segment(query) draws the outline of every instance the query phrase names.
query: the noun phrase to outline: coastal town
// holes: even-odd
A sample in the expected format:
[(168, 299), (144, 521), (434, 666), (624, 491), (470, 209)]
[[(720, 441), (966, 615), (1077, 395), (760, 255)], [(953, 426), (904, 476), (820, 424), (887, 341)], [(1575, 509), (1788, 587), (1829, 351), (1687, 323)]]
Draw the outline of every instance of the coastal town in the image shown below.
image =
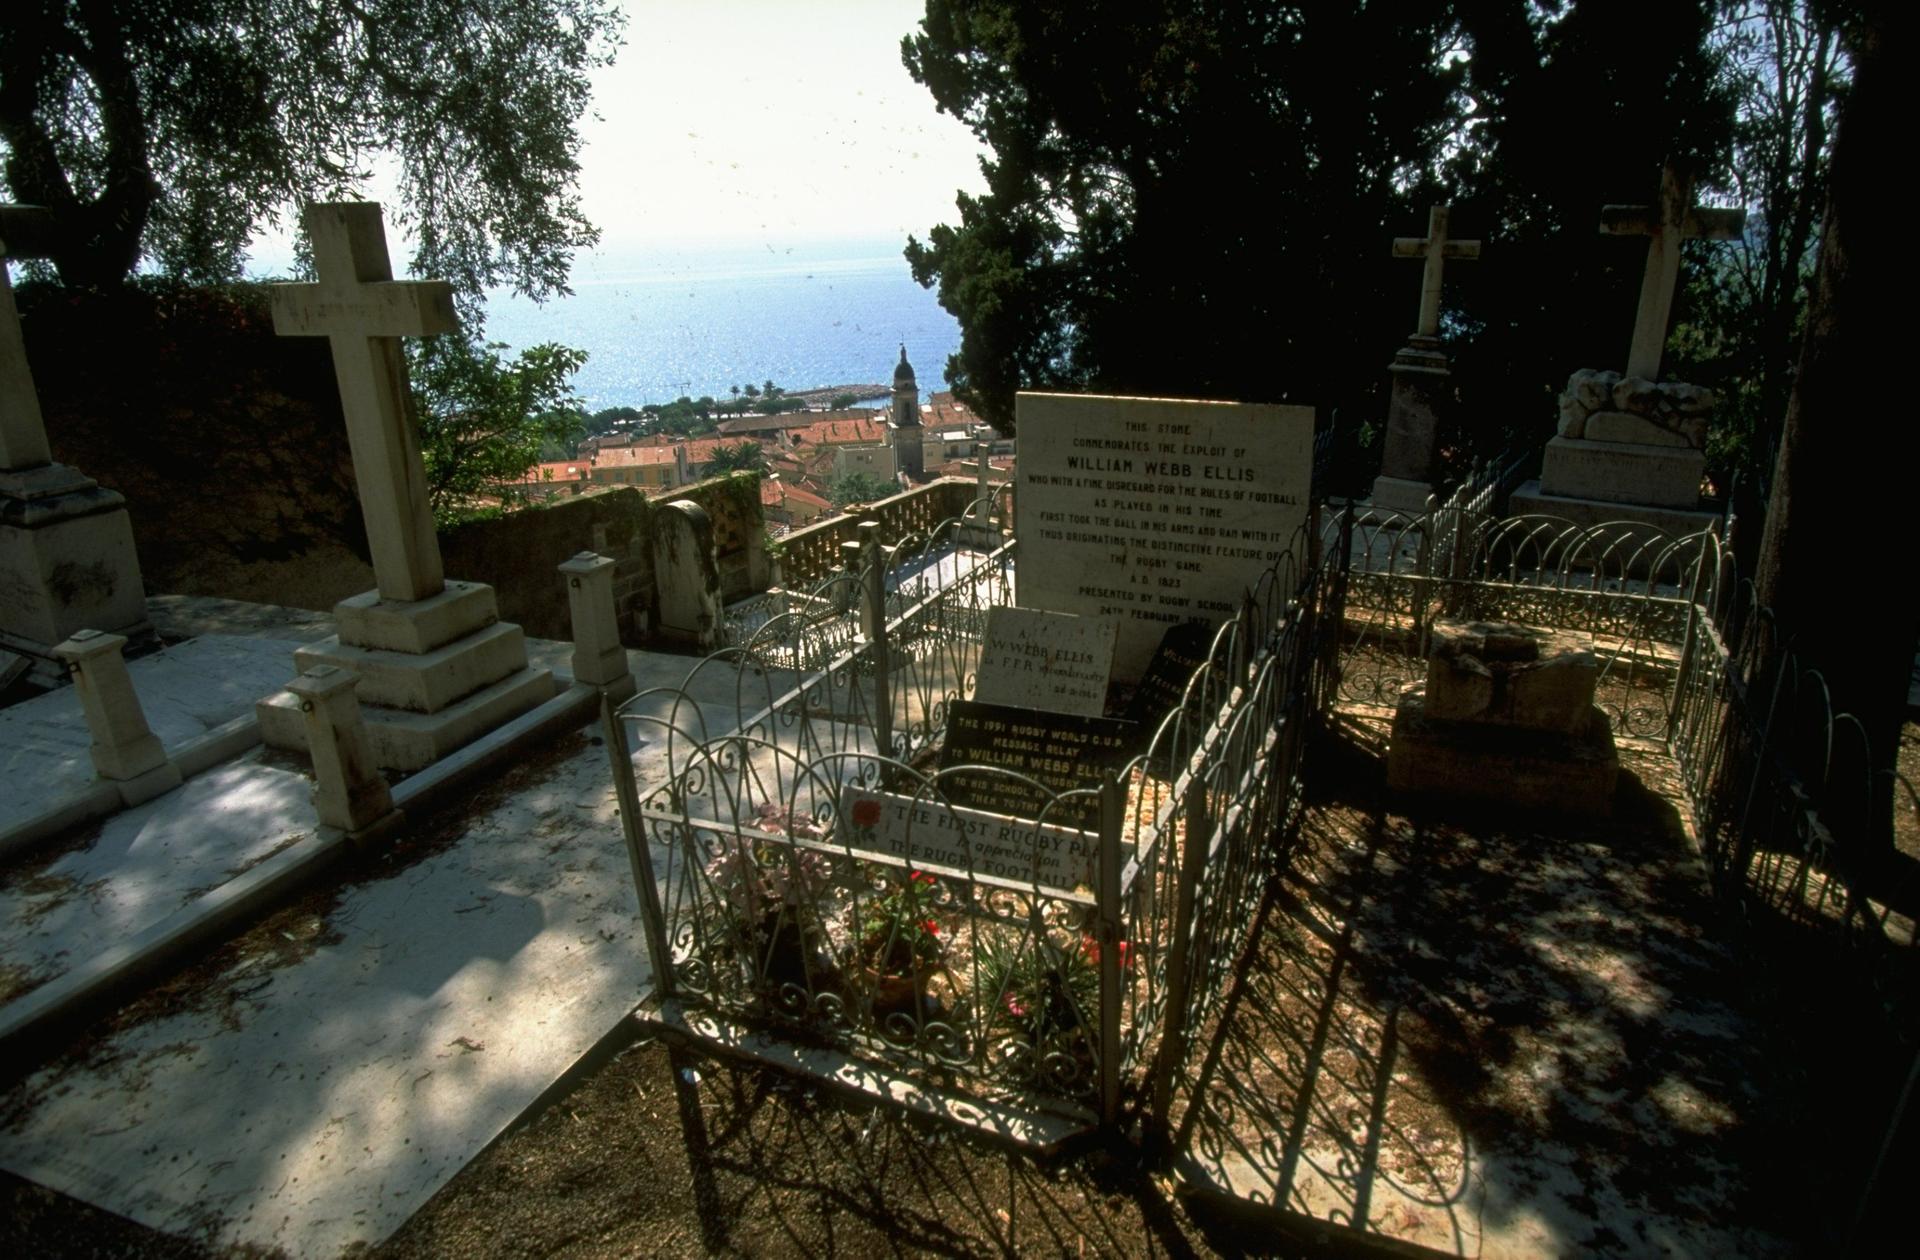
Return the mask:
[(744, 469), (761, 473), (760, 497), (768, 532), (773, 537), (944, 476), (980, 477), (983, 458), (988, 483), (1010, 482), (1014, 471), (1014, 444), (947, 391), (934, 392), (924, 400), (903, 346), (885, 409), (844, 406), (850, 386), (788, 394), (814, 404), (772, 414), (743, 414), (717, 420), (710, 435), (645, 432), (642, 422), (616, 421), (613, 432), (582, 438), (575, 458), (543, 461), (531, 469), (526, 482), (506, 487), (503, 495), (513, 503), (536, 503), (624, 485), (651, 494), (675, 490), (721, 472)]

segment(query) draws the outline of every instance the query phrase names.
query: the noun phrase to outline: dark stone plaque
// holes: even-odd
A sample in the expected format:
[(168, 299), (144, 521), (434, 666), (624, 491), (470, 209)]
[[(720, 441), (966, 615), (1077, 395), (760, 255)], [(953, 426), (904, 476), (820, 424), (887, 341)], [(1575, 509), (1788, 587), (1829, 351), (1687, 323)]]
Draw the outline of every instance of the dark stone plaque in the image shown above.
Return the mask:
[[(1056, 792), (1099, 786), (1103, 772), (1120, 770), (1136, 751), (1141, 732), (1136, 724), (1125, 720), (1081, 716), (958, 700), (951, 705), (939, 764), (942, 769), (958, 766), (989, 766), (1024, 774)], [(1043, 792), (1003, 776), (961, 772), (941, 779), (946, 797), (956, 805), (1033, 820), (1050, 798)], [(1098, 825), (1098, 799), (1091, 796), (1063, 803), (1048, 816), (1049, 821), (1095, 831)]]
[(1187, 684), (1195, 671), (1205, 664), (1217, 628), (1201, 622), (1187, 622), (1167, 630), (1130, 700), (1124, 718), (1142, 725), (1141, 739), (1151, 740), (1159, 725), (1182, 701)]

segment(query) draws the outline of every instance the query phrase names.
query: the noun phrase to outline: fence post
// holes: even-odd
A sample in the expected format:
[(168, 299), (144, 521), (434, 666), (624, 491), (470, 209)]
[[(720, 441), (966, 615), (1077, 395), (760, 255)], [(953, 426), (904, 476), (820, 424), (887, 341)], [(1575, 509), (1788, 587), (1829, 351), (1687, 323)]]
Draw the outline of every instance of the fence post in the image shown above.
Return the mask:
[(1157, 1157), (1166, 1154), (1174, 1074), (1184, 1065), (1184, 1051), (1189, 1022), (1190, 983), (1193, 923), (1199, 881), (1203, 877), (1211, 832), (1206, 781), (1198, 771), (1202, 753), (1193, 748), (1187, 768), (1188, 783), (1177, 818), (1183, 820), (1183, 845), (1176, 883), (1168, 964), (1168, 984), (1163, 1035), (1150, 1082), (1148, 1128), (1149, 1151)]
[(862, 632), (866, 637), (872, 665), (875, 740), (881, 756), (893, 756), (891, 657), (885, 605), (885, 552), (880, 541), (881, 525), (868, 520), (859, 526), (860, 543), (847, 544), (859, 578)]
[(673, 970), (652, 862), (639, 815), (640, 810), (626, 735), (610, 697), (602, 693), (601, 718), (622, 824), (622, 829), (641, 912), (642, 924), (652, 967), (656, 996), (669, 999), (674, 993)]
[(1100, 1022), (1099, 1031), (1099, 1088), (1101, 1124), (1110, 1130), (1117, 1125), (1119, 1116), (1120, 1067), (1121, 941), (1122, 920), (1120, 875), (1124, 857), (1121, 840), (1126, 808), (1126, 787), (1109, 771), (1101, 782), (1096, 939), (1099, 949)]

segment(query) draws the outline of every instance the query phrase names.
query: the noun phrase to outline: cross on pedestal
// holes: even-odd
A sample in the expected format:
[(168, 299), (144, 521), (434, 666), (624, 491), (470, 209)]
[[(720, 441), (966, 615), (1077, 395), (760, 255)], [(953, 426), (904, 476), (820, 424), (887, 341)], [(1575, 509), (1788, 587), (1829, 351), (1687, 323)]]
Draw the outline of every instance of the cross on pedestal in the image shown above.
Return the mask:
[(437, 595), (445, 585), (418, 439), (406, 407), (406, 376), (399, 338), (457, 331), (451, 286), (445, 281), (393, 281), (378, 203), (338, 203), (309, 205), (303, 217), (312, 242), (317, 283), (274, 285), (272, 308), (275, 330), (279, 335), (329, 337), (378, 589), (382, 599), (412, 601)]
[(1601, 233), (1612, 235), (1648, 235), (1647, 259), (1627, 364), (1627, 376), (1657, 381), (1679, 269), (1681, 242), (1689, 237), (1713, 240), (1737, 239), (1744, 230), (1745, 210), (1690, 207), (1692, 181), (1669, 161), (1663, 168), (1659, 205), (1651, 206), (1604, 205), (1601, 214)]
[(1441, 301), (1444, 260), (1449, 258), (1467, 261), (1478, 260), (1481, 242), (1474, 240), (1448, 240), (1449, 206), (1430, 207), (1428, 236), (1424, 238), (1397, 238), (1392, 242), (1393, 257), (1425, 257), (1422, 294), (1416, 336), (1437, 337)]
[(0, 470), (25, 470), (51, 464), (51, 452), (25, 351), (8, 271), (10, 259), (47, 256), (34, 243), (48, 236), (54, 219), (47, 209), (32, 206), (0, 205)]

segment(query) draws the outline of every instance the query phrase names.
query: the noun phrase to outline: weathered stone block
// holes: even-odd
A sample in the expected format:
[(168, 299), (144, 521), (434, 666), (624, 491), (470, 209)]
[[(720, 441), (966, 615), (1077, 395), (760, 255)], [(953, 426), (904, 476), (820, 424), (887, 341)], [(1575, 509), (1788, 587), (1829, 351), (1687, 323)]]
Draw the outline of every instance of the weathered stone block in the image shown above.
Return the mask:
[(1516, 809), (1575, 813), (1592, 817), (1610, 817), (1618, 779), (1618, 762), (1609, 721), (1603, 710), (1593, 709), (1580, 736), (1478, 722), (1451, 722), (1427, 716), (1425, 686), (1417, 684), (1402, 694), (1394, 720), (1387, 762), (1387, 780), (1390, 790), (1412, 796), (1472, 801)]
[(143, 588), (128, 515), (122, 497), (87, 480), (82, 488), (31, 499), (0, 497), (0, 645), (40, 657), (83, 628), (136, 636), (147, 629)]
[(1590, 634), (1507, 623), (1467, 622), (1441, 618), (1433, 625), (1424, 711), (1433, 720), (1485, 723), (1582, 736), (1591, 715), (1599, 669)]
[(333, 611), (341, 642), (359, 648), (418, 654), (430, 652), (498, 621), (496, 596), (492, 588), (482, 583), (449, 581), (438, 594), (418, 601), (383, 600), (377, 590), (364, 592), (337, 603)]
[(1684, 421), (1684, 427), (1669, 427), (1644, 417), (1616, 411), (1602, 411), (1591, 414), (1586, 420), (1584, 436), (1590, 441), (1624, 443), (1690, 449), (1697, 448), (1705, 441), (1704, 421)]
[(358, 699), (363, 704), (432, 714), (526, 666), (525, 636), (520, 626), (498, 622), (458, 640), (421, 654), (359, 648), (333, 637), (295, 651), (295, 666), (304, 672), (328, 665), (358, 676)]
[(1698, 450), (1555, 437), (1548, 442), (1543, 459), (1541, 487), (1548, 494), (1621, 503), (1683, 508), (1697, 508), (1706, 455)]

